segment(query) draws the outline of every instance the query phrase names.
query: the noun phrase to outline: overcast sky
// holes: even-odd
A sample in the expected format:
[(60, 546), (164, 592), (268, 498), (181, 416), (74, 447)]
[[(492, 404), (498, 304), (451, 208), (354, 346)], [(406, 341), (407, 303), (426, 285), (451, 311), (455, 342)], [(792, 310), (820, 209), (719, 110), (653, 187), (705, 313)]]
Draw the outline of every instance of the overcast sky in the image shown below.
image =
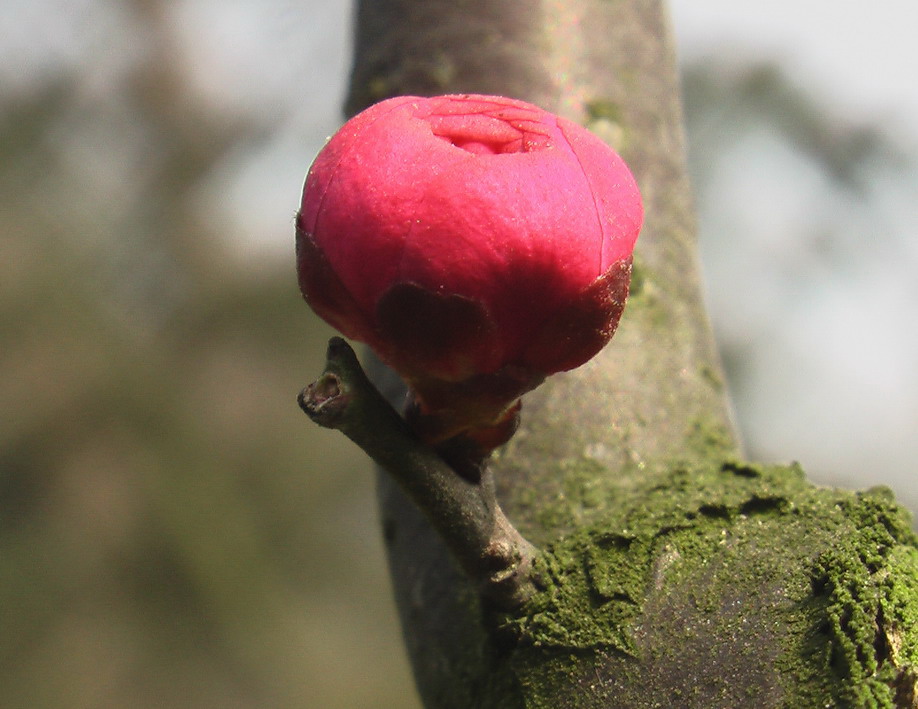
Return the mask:
[(746, 3), (729, 0), (671, 0), (670, 7), (683, 58), (692, 58), (726, 47), (743, 54), (778, 60), (801, 84), (811, 89), (820, 99), (846, 110), (856, 117), (887, 119), (915, 138), (918, 129), (918, 43), (915, 38), (918, 27), (918, 4), (913, 0), (879, 0), (873, 3), (843, 2), (828, 0), (774, 0), (768, 3)]
[[(762, 134), (750, 136), (734, 153), (699, 200), (700, 228), (712, 317), (722, 338), (749, 339), (742, 393), (734, 389), (747, 437), (763, 459), (799, 458), (817, 480), (859, 486), (871, 483), (891, 484), (912, 509), (918, 508), (915, 469), (918, 458), (918, 267), (918, 177), (914, 164), (904, 175), (875, 173), (868, 202), (840, 189), (792, 146)], [(775, 62), (827, 112), (856, 123), (872, 123), (884, 128), (914, 159), (918, 145), (918, 44), (914, 41), (918, 12), (915, 0), (885, 0), (870, 5), (819, 0), (781, 0), (769, 3), (739, 3), (726, 0), (673, 0), (671, 7), (683, 62), (710, 55)], [(827, 239), (842, 258), (834, 264), (796, 258), (814, 237)]]

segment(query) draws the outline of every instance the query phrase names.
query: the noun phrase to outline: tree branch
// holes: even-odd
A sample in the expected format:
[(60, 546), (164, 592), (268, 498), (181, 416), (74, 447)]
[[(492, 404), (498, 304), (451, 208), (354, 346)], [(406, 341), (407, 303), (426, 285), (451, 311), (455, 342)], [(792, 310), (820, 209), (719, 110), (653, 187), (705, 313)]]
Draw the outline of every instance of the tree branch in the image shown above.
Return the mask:
[(450, 467), (434, 449), (421, 442), (412, 432), (406, 422), (369, 381), (351, 347), (343, 339), (335, 337), (329, 342), (326, 369), (319, 379), (305, 388), (297, 398), (301, 408), (318, 425), (339, 430), (365, 451), (374, 461), (390, 474), (425, 514), (463, 568), (485, 597), (503, 608), (513, 608), (522, 604), (535, 590), (531, 577), (532, 565), (537, 552), (506, 519), (496, 499), (492, 475), (485, 467), (476, 480), (469, 480)]
[[(387, 473), (379, 478), (383, 526), (399, 610), (421, 697), (429, 709), (551, 707), (577, 709), (654, 706), (716, 707), (917, 706), (918, 625), (918, 550), (904, 513), (883, 493), (860, 494), (813, 488), (795, 466), (758, 466), (737, 462), (739, 448), (700, 288), (674, 51), (661, 0), (362, 0), (358, 5), (356, 58), (347, 111), (352, 113), (391, 95), (478, 92), (514, 96), (585, 124), (617, 149), (631, 166), (645, 199), (646, 221), (636, 249), (631, 294), (615, 339), (598, 357), (575, 371), (551, 377), (523, 400), (520, 429), (490, 461), (500, 500), (517, 527), (544, 550), (534, 561), (544, 586), (502, 620), (483, 613), (479, 595), (431, 524)], [(405, 394), (396, 377), (375, 365), (370, 374), (392, 402)]]

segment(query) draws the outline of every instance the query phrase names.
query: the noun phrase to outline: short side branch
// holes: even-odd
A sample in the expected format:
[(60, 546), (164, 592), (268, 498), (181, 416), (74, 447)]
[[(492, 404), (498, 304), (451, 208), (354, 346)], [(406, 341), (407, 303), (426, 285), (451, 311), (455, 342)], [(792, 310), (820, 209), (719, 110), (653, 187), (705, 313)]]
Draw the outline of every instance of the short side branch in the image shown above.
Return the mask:
[(531, 570), (537, 550), (521, 536), (504, 515), (497, 502), (490, 473), (485, 469), (480, 480), (472, 481), (460, 475), (433, 449), (420, 441), (413, 433), (406, 422), (378, 391), (364, 373), (352, 348), (342, 339), (335, 337), (329, 341), (326, 368), (322, 375), (299, 394), (298, 401), (305, 413), (318, 425), (340, 430), (392, 476), (428, 517), (463, 568), (481, 588), (483, 595), (504, 607), (515, 607), (524, 602), (534, 591)]

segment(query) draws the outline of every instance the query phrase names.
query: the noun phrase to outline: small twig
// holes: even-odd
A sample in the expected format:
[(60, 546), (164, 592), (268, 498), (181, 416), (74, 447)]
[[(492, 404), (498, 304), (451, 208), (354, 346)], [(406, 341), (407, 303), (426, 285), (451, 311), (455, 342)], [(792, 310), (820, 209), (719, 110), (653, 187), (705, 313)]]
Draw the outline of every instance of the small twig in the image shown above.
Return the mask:
[(508, 609), (521, 604), (536, 590), (530, 573), (537, 549), (523, 538), (504, 515), (497, 502), (492, 479), (486, 468), (480, 480), (470, 480), (457, 473), (438, 453), (415, 436), (406, 422), (384, 398), (366, 376), (350, 346), (337, 336), (329, 341), (326, 369), (317, 381), (305, 388), (297, 398), (301, 408), (319, 425), (340, 430), (393, 477), (426, 515), (466, 572), (480, 587), (484, 596)]

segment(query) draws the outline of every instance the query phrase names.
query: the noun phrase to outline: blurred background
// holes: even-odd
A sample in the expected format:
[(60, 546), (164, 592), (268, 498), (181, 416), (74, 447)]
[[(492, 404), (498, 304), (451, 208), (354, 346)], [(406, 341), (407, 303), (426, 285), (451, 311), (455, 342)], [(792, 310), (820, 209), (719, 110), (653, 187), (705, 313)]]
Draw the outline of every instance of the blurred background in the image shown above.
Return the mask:
[[(292, 222), (307, 165), (338, 124), (349, 63), (351, 6), (342, 0), (66, 0), (0, 1), (0, 707), (6, 709), (287, 707), (411, 709), (417, 705), (392, 606), (367, 463), (342, 436), (311, 426), (294, 403), (297, 391), (320, 372), (328, 331), (302, 304), (294, 278)], [(743, 434), (754, 459), (802, 461), (815, 481), (854, 487), (888, 484), (915, 510), (918, 404), (918, 92), (913, 0), (846, 6), (827, 0), (778, 0), (769, 4), (676, 0), (672, 7), (684, 74), (689, 142), (709, 300)]]

